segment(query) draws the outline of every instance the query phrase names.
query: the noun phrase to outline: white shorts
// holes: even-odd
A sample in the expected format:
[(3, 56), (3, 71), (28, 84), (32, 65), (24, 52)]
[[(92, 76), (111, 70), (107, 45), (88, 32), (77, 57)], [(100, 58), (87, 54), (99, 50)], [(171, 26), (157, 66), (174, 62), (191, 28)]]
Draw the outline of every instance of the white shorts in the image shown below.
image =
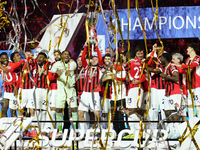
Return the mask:
[[(21, 109), (25, 107), (28, 108), (35, 108), (34, 104), (33, 93), (35, 89), (36, 88), (30, 89), (21, 89), (21, 87), (18, 91), (18, 99), (17, 99), (19, 106)], [(21, 92), (21, 104), (20, 101), (19, 97), (20, 95), (20, 90)]]
[(148, 92), (146, 92), (143, 94), (143, 98), (142, 102), (141, 107), (143, 110), (147, 110), (147, 106), (148, 96)]
[(101, 98), (101, 103), (102, 109), (101, 107), (102, 113), (108, 113), (111, 107), (110, 104), (110, 99), (106, 98), (105, 97), (104, 106), (102, 106), (103, 100), (103, 98)]
[[(200, 103), (200, 88), (196, 88), (191, 90), (193, 91), (191, 92), (194, 92), (193, 98), (194, 102), (194, 105), (198, 105), (199, 107)], [(188, 102), (187, 100), (188, 105), (192, 105), (191, 96), (189, 90), (188, 91)]]
[(36, 100), (36, 105), (35, 109), (41, 109), (46, 110), (46, 101), (47, 89), (40, 88), (36, 88), (35, 92)]
[(143, 98), (143, 89), (141, 89), (141, 92), (139, 102), (138, 107), (137, 106), (138, 97), (139, 91), (139, 87), (134, 87), (136, 88), (131, 88), (128, 93), (128, 96), (126, 100), (126, 108), (136, 108), (140, 107), (138, 108), (141, 108), (141, 106)]
[(51, 107), (56, 107), (56, 91), (58, 90), (50, 90), (48, 94), (48, 106)]
[[(91, 107), (92, 110), (96, 111), (100, 111), (100, 99), (99, 92), (94, 92), (94, 101), (93, 103), (92, 96), (92, 92), (83, 92), (81, 96), (81, 100), (82, 100), (84, 104), (82, 104), (82, 102), (79, 103), (78, 111), (79, 110), (88, 112), (87, 111), (89, 110), (88, 106)], [(84, 106), (85, 103), (86, 106)]]
[(164, 104), (165, 108), (163, 109), (168, 110), (175, 110), (175, 104), (177, 104), (179, 108), (181, 105), (181, 94), (174, 94), (176, 95), (165, 96), (165, 103), (164, 101), (165, 105)]
[(160, 109), (164, 109), (164, 105), (165, 93), (165, 89), (159, 89), (151, 88), (150, 103), (150, 108), (152, 109), (156, 109), (158, 110), (160, 106)]
[(9, 108), (15, 110), (18, 108), (17, 101), (17, 99), (14, 95), (14, 93), (9, 93), (5, 91), (4, 94), (3, 98), (5, 99), (9, 99)]
[[(185, 106), (186, 105), (185, 102), (185, 98), (184, 100), (183, 96), (181, 96), (181, 106)], [(181, 111), (181, 116), (186, 116), (186, 107), (185, 109)]]

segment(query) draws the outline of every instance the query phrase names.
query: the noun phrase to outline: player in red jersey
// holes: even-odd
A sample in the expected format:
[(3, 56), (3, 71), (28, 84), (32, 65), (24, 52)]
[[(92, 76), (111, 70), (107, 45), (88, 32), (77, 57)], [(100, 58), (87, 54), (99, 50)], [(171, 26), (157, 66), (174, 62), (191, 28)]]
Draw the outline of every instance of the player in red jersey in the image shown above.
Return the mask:
[[(2, 117), (7, 117), (7, 114), (8, 106), (11, 110), (11, 116), (13, 117), (17, 115), (13, 111), (17, 109), (16, 86), (18, 78), (18, 75), (16, 73), (12, 72), (13, 73), (8, 72), (8, 64), (9, 66), (8, 56), (6, 52), (4, 52), (0, 54), (1, 63), (0, 68), (1, 66), (0, 73), (1, 74), (3, 81), (3, 85), (1, 86), (4, 86), (5, 90), (2, 101)], [(15, 94), (14, 92), (15, 90)]]
[(82, 64), (81, 57), (78, 57), (77, 62), (78, 68), (76, 70), (76, 89), (77, 95), (80, 99), (80, 97), (83, 91), (84, 82), (85, 78), (85, 70), (82, 66)]
[[(186, 71), (183, 69), (178, 67), (178, 71), (180, 76), (179, 79), (179, 83), (181, 88), (182, 98), (181, 105), (183, 108), (186, 104), (185, 105), (185, 100), (186, 100), (188, 95), (187, 91), (186, 80)], [(183, 61), (183, 56), (179, 53), (174, 53), (172, 56), (172, 62), (173, 64), (171, 65), (181, 65), (181, 64)], [(185, 109), (181, 111), (182, 120), (185, 121), (187, 121), (186, 114), (186, 107)]]
[[(139, 107), (140, 109), (142, 104), (143, 98), (143, 84), (142, 84), (145, 80), (146, 79), (143, 73), (140, 79), (140, 77), (142, 69), (142, 64), (141, 60), (143, 59), (144, 55), (144, 49), (140, 47), (136, 47), (135, 52), (133, 51), (130, 52), (130, 61), (124, 65), (124, 68), (128, 71), (129, 75), (129, 88), (128, 95), (126, 101), (126, 108), (128, 108), (132, 113), (128, 115), (128, 121), (140, 121), (140, 120), (137, 115), (132, 112), (135, 112), (136, 112)], [(135, 130), (139, 130), (139, 123), (129, 123), (130, 128), (134, 135)], [(139, 87), (139, 83), (141, 83), (141, 88), (140, 97), (138, 105), (137, 106), (138, 99)], [(136, 55), (134, 59), (134, 57), (135, 53)]]
[[(150, 121), (158, 121), (158, 117), (159, 107), (161, 111), (161, 113), (162, 118), (165, 118), (164, 107), (165, 87), (164, 89), (165, 81), (166, 80), (162, 80), (162, 79), (158, 73), (152, 72), (151, 73), (151, 82), (150, 86), (151, 90), (150, 98), (149, 109), (149, 113), (148, 117)], [(153, 68), (159, 68), (163, 69), (163, 67), (161, 64), (160, 58), (158, 58), (158, 53), (160, 57), (161, 56), (163, 52), (162, 49), (162, 47), (160, 43), (157, 43), (153, 45), (153, 51), (148, 55), (155, 56), (153, 57), (157, 59), (155, 63), (151, 57), (147, 65)], [(157, 123), (153, 123), (153, 129), (157, 129)]]
[[(171, 65), (171, 61), (172, 57), (171, 55), (167, 53), (163, 53), (161, 57), (161, 62), (164, 67), (165, 65), (165, 68), (163, 70), (159, 68), (160, 69), (155, 69), (149, 68), (152, 72), (156, 72), (161, 74), (160, 75), (165, 81), (165, 91), (164, 108), (166, 116), (167, 117), (169, 117), (175, 110), (176, 112), (176, 105), (180, 106), (181, 104), (181, 93), (179, 81), (179, 77), (178, 68), (175, 66)], [(169, 123), (168, 125), (170, 132), (168, 138), (176, 138), (179, 136), (178, 132), (174, 132), (178, 129), (175, 129), (177, 124), (174, 127), (174, 123)], [(178, 115), (179, 114), (177, 114), (172, 116), (167, 120), (172, 121), (179, 121), (180, 119)]]
[[(37, 87), (35, 91), (36, 101), (36, 105), (34, 102), (35, 107), (35, 111), (38, 111), (39, 116), (39, 120), (44, 121), (46, 121), (47, 110), (46, 112), (47, 105), (46, 101), (47, 91), (48, 86), (47, 83), (48, 77), (47, 79), (48, 74), (48, 70), (49, 68), (50, 62), (46, 61), (47, 57), (46, 53), (42, 52), (40, 52), (37, 56), (36, 61), (37, 59), (37, 66), (33, 73), (34, 77), (35, 75), (35, 80)], [(41, 123), (41, 128), (44, 132), (48, 132), (46, 131), (45, 130), (45, 123)]]
[[(9, 66), (8, 71), (17, 73), (19, 74), (19, 78), (17, 86), (18, 89), (19, 87), (18, 94), (18, 100), (19, 108), (22, 110), (18, 112), (18, 117), (22, 117), (23, 115), (24, 107), (29, 108), (31, 116), (32, 117), (34, 117), (34, 121), (38, 120), (36, 118), (36, 116), (34, 110), (34, 100), (33, 96), (35, 83), (34, 85), (34, 78), (36, 77), (32, 76), (33, 78), (30, 78), (30, 74), (32, 74), (33, 75), (33, 70), (34, 70), (36, 66), (35, 64), (36, 64), (35, 60), (31, 60), (30, 57), (28, 58), (29, 64), (27, 68), (27, 64), (23, 61), (25, 60), (21, 60), (21, 57), (18, 52), (15, 52), (11, 54), (11, 60), (13, 60), (13, 62), (10, 62)], [(34, 137), (36, 134), (34, 130), (31, 131), (31, 132)], [(37, 123), (32, 123), (32, 125), (37, 125)], [(25, 53), (26, 55), (26, 52)]]
[[(91, 107), (94, 111), (95, 116), (99, 118), (100, 116), (100, 112), (99, 114), (100, 108), (99, 92), (101, 91), (101, 85), (97, 83), (99, 83), (99, 82), (102, 75), (99, 65), (102, 66), (103, 66), (103, 61), (101, 53), (98, 48), (98, 44), (96, 41), (95, 46), (96, 44), (95, 49), (96, 47), (98, 57), (94, 56), (91, 60), (91, 66), (88, 66), (88, 64), (86, 60), (85, 61), (85, 57), (87, 53), (87, 45), (85, 45), (85, 47), (81, 57), (82, 65), (85, 69), (87, 67), (88, 69), (86, 70), (85, 77), (85, 81), (83, 89), (83, 92), (81, 96), (81, 100), (88, 106)], [(88, 110), (88, 107), (87, 108), (84, 104), (80, 103), (78, 108), (79, 112), (78, 113), (80, 122), (81, 121), (85, 121), (84, 116), (85, 112), (89, 111)], [(80, 128), (85, 131), (86, 127), (86, 124), (84, 123), (80, 123)], [(94, 99), (92, 99), (92, 92), (94, 88)], [(98, 87), (97, 85), (98, 84)]]
[[(187, 54), (189, 55), (188, 59), (187, 59), (185, 64), (179, 65), (176, 66), (183, 68), (182, 69), (188, 70), (188, 67), (190, 67), (191, 77), (191, 83), (190, 81), (186, 81), (191, 85), (192, 92), (194, 92), (193, 97), (193, 101), (196, 108), (197, 117), (199, 117), (200, 119), (200, 82), (197, 81), (200, 81), (200, 56), (195, 53), (198, 51), (198, 45), (195, 43), (190, 43), (188, 46), (187, 50)], [(193, 109), (191, 95), (188, 88), (188, 113), (189, 117), (193, 117)]]
[[(108, 113), (110, 109), (110, 103), (112, 91), (112, 84), (111, 73), (111, 69), (113, 65), (111, 60), (111, 56), (110, 54), (106, 54), (103, 59), (104, 63), (104, 65), (102, 69), (101, 70), (103, 74), (106, 70), (104, 70), (108, 67), (107, 71), (103, 79), (102, 80), (103, 83), (101, 89), (102, 87), (101, 92), (101, 103), (102, 109), (101, 107), (102, 113), (102, 118), (101, 116), (102, 121), (107, 121), (108, 117)], [(106, 95), (105, 94), (105, 89), (107, 84), (108, 86)], [(101, 124), (103, 125), (103, 129), (105, 129), (106, 125), (106, 123)], [(103, 105), (103, 101), (104, 96), (105, 96), (105, 100)]]

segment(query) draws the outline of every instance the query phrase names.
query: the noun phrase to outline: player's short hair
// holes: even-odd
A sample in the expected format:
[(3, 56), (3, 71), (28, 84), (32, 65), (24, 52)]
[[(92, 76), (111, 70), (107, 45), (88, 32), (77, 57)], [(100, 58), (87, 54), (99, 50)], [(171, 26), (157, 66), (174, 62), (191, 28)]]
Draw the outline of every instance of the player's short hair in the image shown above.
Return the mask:
[(103, 58), (103, 62), (106, 63), (104, 62), (105, 58), (106, 57), (110, 57), (111, 59), (111, 55), (109, 54), (105, 54)]
[(188, 47), (190, 47), (194, 49), (195, 53), (197, 52), (199, 48), (197, 44), (195, 43), (189, 43)]
[(135, 52), (136, 53), (142, 51), (144, 51), (144, 48), (142, 46), (138, 45), (137, 47), (136, 45)]
[(105, 58), (106, 57), (111, 57), (111, 55), (109, 54), (105, 54), (103, 58), (104, 60)]
[(122, 64), (124, 62), (123, 59), (124, 58), (120, 56), (122, 55), (119, 55), (117, 61), (118, 62), (120, 62), (121, 64), (121, 60), (122, 58)]
[[(132, 50), (129, 51), (130, 57), (130, 59), (132, 59), (136, 56), (136, 52)], [(127, 53), (128, 55), (128, 52)]]
[(66, 50), (64, 50), (61, 54), (65, 53), (63, 52), (68, 52), (71, 58), (71, 54), (70, 51)]
[(38, 56), (41, 55), (43, 55), (46, 59), (47, 57), (46, 53), (42, 52), (38, 53)]
[(57, 51), (58, 52), (61, 50), (55, 49), (54, 51), (54, 55)]
[(180, 62), (181, 64), (183, 61), (183, 55), (179, 53), (175, 53), (171, 56), (174, 56), (181, 61)]
[(159, 41), (157, 44), (157, 47), (162, 47), (161, 43)]
[(168, 53), (163, 53), (162, 56), (163, 57), (169, 62), (171, 62), (172, 59), (172, 55)]
[(6, 55), (8, 56), (6, 52), (3, 52), (0, 54), (0, 59), (1, 57), (1, 56)]
[(14, 62), (13, 58), (14, 58), (16, 54), (20, 54), (17, 52), (13, 52), (10, 57), (11, 61)]
[(27, 49), (26, 48), (25, 53), (28, 52), (32, 53), (33, 52), (29, 49)]

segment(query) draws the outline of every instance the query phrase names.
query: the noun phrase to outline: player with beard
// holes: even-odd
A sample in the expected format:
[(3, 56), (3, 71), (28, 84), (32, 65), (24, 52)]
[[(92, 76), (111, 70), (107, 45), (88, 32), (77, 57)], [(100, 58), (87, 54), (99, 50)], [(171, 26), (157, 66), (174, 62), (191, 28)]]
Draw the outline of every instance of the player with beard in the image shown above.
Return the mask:
[[(103, 58), (104, 64), (103, 68), (101, 70), (103, 74), (106, 70), (104, 70), (108, 67), (107, 71), (103, 79), (102, 78), (103, 85), (102, 83), (101, 96), (102, 116), (102, 118), (101, 116), (102, 121), (107, 121), (108, 117), (108, 113), (110, 109), (110, 103), (112, 91), (112, 83), (111, 72), (110, 74), (111, 70), (111, 69), (113, 65), (112, 66), (111, 56), (110, 54), (106, 54)], [(104, 96), (106, 86), (108, 84), (107, 92), (104, 103), (103, 105), (103, 99), (105, 95)], [(103, 129), (105, 129), (106, 125), (106, 123), (102, 123), (105, 125), (103, 125)]]
[(16, 96), (17, 96), (16, 88), (18, 77), (18, 75), (16, 73), (12, 72), (8, 72), (9, 61), (8, 60), (8, 56), (6, 52), (4, 52), (0, 54), (0, 61), (1, 63), (0, 68), (0, 73), (4, 82), (3, 83), (4, 88), (5, 90), (2, 101), (2, 117), (7, 117), (7, 114), (8, 106), (11, 110), (10, 109), (12, 118), (13, 117), (17, 115), (13, 111), (17, 109), (17, 100)]
[[(51, 73), (49, 70), (48, 74), (48, 76), (50, 83), (49, 87), (48, 100), (48, 110), (50, 114), (53, 121), (57, 120), (56, 119), (56, 97), (57, 85), (57, 81), (58, 75), (55, 73)], [(54, 53), (54, 57), (55, 61), (51, 63), (50, 67), (49, 65), (49, 69), (50, 71), (51, 69), (55, 63), (61, 60), (61, 58), (59, 52), (60, 51), (55, 50)], [(49, 135), (52, 136), (53, 130), (54, 129), (52, 124), (54, 123), (46, 123), (45, 126), (46, 132), (51, 134)], [(49, 114), (47, 112), (46, 117), (46, 121), (51, 121)]]
[[(150, 121), (158, 121), (158, 117), (159, 107), (161, 110), (161, 115), (163, 120), (165, 118), (164, 107), (165, 87), (164, 89), (165, 81), (166, 80), (162, 80), (162, 79), (158, 73), (152, 72), (151, 75), (151, 86), (150, 84), (151, 91), (150, 100), (149, 109), (149, 113), (148, 117)], [(150, 59), (147, 65), (150, 67), (155, 68), (164, 68), (161, 63), (160, 58), (160, 57), (164, 51), (160, 49), (162, 49), (162, 47), (160, 43), (155, 43), (153, 46), (153, 50), (149, 55), (153, 56), (158, 59), (157, 60), (156, 63), (154, 62), (152, 56)], [(157, 129), (157, 123), (153, 123), (152, 129)], [(159, 59), (158, 57), (159, 54)]]
[[(179, 81), (179, 77), (178, 68), (175, 66), (171, 65), (172, 56), (171, 55), (167, 53), (163, 53), (160, 60), (161, 60), (162, 65), (166, 67), (164, 69), (160, 68), (156, 69), (149, 68), (150, 71), (153, 72), (159, 73), (160, 77), (162, 77), (163, 80), (165, 80), (165, 90), (164, 107), (166, 117), (169, 117), (175, 110), (176, 112), (176, 105), (180, 106), (181, 104), (181, 94)], [(177, 126), (174, 126), (174, 123), (169, 123), (168, 125), (170, 132), (168, 138), (176, 138), (179, 136), (177, 130)], [(167, 120), (170, 121), (179, 121), (180, 119), (178, 115), (179, 114), (177, 114), (172, 116)]]
[[(71, 107), (72, 117), (73, 120), (76, 121), (78, 120), (77, 107), (77, 101), (75, 98), (70, 101), (70, 98), (74, 96), (76, 96), (75, 83), (75, 76), (74, 72), (76, 68), (77, 67), (76, 62), (71, 59), (71, 53), (68, 51), (63, 51), (62, 53), (62, 57), (63, 61), (57, 61), (53, 66), (51, 70), (52, 73), (56, 73), (58, 75), (57, 82), (57, 86), (58, 86), (56, 94), (56, 120), (58, 121), (62, 121), (62, 111), (65, 104), (66, 99), (67, 101), (68, 107)], [(57, 124), (59, 132), (58, 132), (57, 136), (61, 136), (62, 134), (62, 123), (58, 122)]]
[[(35, 91), (36, 101), (35, 107), (35, 111), (38, 111), (37, 114), (39, 116), (39, 120), (42, 121), (46, 121), (46, 115), (47, 113), (46, 108), (46, 104), (47, 88), (48, 88), (47, 81), (48, 71), (50, 63), (50, 62), (47, 61), (47, 57), (46, 53), (42, 52), (40, 52), (37, 56), (36, 61), (37, 59), (37, 67), (38, 68), (34, 69), (33, 75), (35, 76), (35, 80), (37, 87)], [(46, 132), (44, 126), (45, 128), (45, 123), (41, 123), (41, 130), (45, 132)]]
[[(87, 49), (88, 48), (84, 48), (84, 50), (81, 57), (82, 65), (84, 68), (88, 68), (87, 69), (85, 73), (85, 80), (84, 85), (83, 92), (81, 96), (81, 100), (84, 102), (79, 104), (78, 112), (79, 116), (79, 121), (85, 121), (84, 116), (85, 112), (88, 112), (88, 107), (85, 106), (84, 104), (85, 104), (90, 107), (94, 110), (94, 115), (98, 118), (96, 119), (100, 119), (100, 112), (99, 114), (100, 108), (100, 104), (99, 93), (101, 90), (101, 86), (100, 84), (96, 85), (98, 84), (102, 75), (99, 65), (102, 66), (103, 66), (103, 61), (101, 53), (98, 48), (98, 44), (95, 40), (95, 47), (97, 51), (97, 56), (93, 56), (91, 60), (91, 66), (88, 66), (88, 64), (85, 58), (85, 57), (87, 53)], [(84, 132), (85, 134), (86, 130), (86, 123), (80, 123), (80, 129), (85, 131)], [(94, 94), (94, 99), (92, 99), (92, 94)], [(86, 43), (85, 47), (88, 47), (87, 46), (87, 42)], [(92, 92), (94, 89), (94, 93)]]

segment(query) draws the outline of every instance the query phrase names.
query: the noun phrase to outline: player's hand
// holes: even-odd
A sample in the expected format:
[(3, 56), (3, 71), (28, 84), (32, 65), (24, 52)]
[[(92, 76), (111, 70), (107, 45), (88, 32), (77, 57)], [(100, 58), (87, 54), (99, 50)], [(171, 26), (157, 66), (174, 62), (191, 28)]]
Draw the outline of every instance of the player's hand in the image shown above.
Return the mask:
[(86, 46), (88, 46), (88, 42), (86, 40), (85, 45)]
[(98, 43), (95, 39), (95, 46), (98, 46)]
[(70, 59), (69, 62), (70, 63), (74, 61), (73, 59)]
[(117, 79), (116, 74), (113, 74), (113, 79), (117, 80), (115, 79)]
[(166, 78), (167, 76), (167, 75), (162, 73), (159, 75), (163, 78)]
[(155, 51), (157, 50), (157, 43), (155, 43), (152, 48), (154, 52)]
[(62, 71), (61, 70), (57, 70), (56, 72), (59, 77), (62, 75)]
[(17, 98), (18, 93), (18, 89), (15, 87), (13, 91), (14, 92), (14, 96), (16, 96)]
[(102, 70), (101, 68), (101, 72), (104, 73), (105, 71), (104, 67)]
[(28, 63), (29, 62), (30, 62), (33, 57), (30, 57), (30, 56), (26, 59)]
[(9, 73), (8, 68), (9, 67), (3, 67), (2, 69), (5, 73)]
[(112, 62), (109, 67), (112, 68), (114, 67), (114, 64)]
[(70, 71), (66, 71), (65, 74), (67, 76), (71, 75), (70, 74)]
[(140, 83), (140, 81), (135, 79), (133, 79), (132, 82), (135, 86), (136, 85)]
[(58, 43), (60, 39), (60, 36), (57, 36), (55, 39), (55, 44), (59, 44)]

